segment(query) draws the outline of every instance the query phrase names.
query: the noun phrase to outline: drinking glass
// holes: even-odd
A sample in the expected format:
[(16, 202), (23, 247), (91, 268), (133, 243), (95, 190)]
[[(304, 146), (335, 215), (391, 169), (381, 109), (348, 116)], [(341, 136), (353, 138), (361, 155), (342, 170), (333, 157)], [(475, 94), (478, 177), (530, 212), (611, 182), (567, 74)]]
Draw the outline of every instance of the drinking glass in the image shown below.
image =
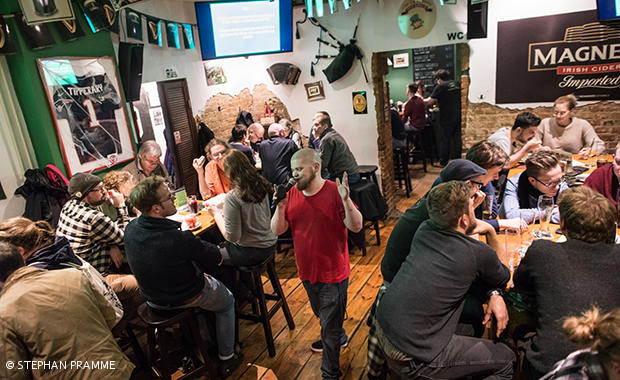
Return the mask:
[(494, 218), (492, 218), (493, 204), (493, 196), (488, 194), (487, 194), (485, 199), (482, 203), (482, 214), (483, 220), (490, 220)]
[(197, 199), (196, 195), (188, 195), (188, 204), (190, 211), (190, 213), (195, 214), (198, 212), (198, 208)]
[(540, 221), (540, 227), (536, 235), (537, 239), (550, 239), (553, 237), (549, 229), (549, 224), (551, 216), (553, 212), (554, 206), (554, 201), (553, 197), (548, 196), (544, 195), (540, 195), (538, 199), (538, 210)]
[(599, 168), (607, 165), (608, 161), (607, 160), (607, 155), (603, 154), (601, 155), (597, 155), (596, 158), (596, 167)]
[(520, 219), (524, 221), (527, 225), (527, 229), (522, 229), (521, 234), (521, 246), (518, 253), (520, 257), (523, 257), (531, 244), (533, 240), (534, 236), (533, 226), (536, 220), (536, 211), (529, 209), (525, 209), (520, 211)]
[(520, 245), (520, 234), (519, 229), (511, 228), (505, 229), (506, 253), (508, 260), (509, 268), (512, 273), (515, 270), (519, 263), (520, 258), (518, 252)]

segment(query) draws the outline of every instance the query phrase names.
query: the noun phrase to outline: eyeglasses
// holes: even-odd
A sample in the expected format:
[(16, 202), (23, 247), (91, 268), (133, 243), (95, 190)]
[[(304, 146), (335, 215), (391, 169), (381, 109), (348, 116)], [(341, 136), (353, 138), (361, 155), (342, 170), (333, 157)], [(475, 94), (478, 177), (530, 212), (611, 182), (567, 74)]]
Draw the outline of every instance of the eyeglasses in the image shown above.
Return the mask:
[(159, 158), (158, 158), (154, 160), (150, 160), (145, 157), (140, 156), (141, 160), (142, 160), (152, 165), (158, 165), (160, 163)]
[(554, 111), (553, 114), (554, 115), (562, 116), (566, 114), (571, 111)]
[(483, 183), (477, 181), (471, 180), (470, 179), (470, 183), (476, 186), (476, 189), (479, 190), (483, 185)]
[(106, 190), (104, 186), (105, 185), (101, 185), (101, 186), (94, 188), (91, 190), (89, 191), (92, 192), (105, 192)]
[(560, 185), (563, 181), (563, 179), (561, 179), (557, 181), (552, 182), (548, 184), (545, 183), (541, 181), (537, 178), (535, 177), (531, 177), (533, 178), (538, 182), (548, 188), (554, 188), (560, 186)]
[(173, 193), (169, 193), (169, 195), (166, 199), (159, 202), (157, 204), (161, 205), (162, 204), (170, 200), (172, 200), (176, 199), (176, 197)]

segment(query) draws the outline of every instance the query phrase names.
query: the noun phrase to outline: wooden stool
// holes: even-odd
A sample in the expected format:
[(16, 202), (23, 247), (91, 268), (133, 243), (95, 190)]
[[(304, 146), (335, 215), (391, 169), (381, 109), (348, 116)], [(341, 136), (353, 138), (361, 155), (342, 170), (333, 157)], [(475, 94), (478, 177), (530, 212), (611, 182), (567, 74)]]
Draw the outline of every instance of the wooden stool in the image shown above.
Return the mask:
[(424, 140), (422, 135), (424, 131), (423, 129), (418, 131), (408, 131), (407, 145), (408, 149), (412, 144), (414, 149), (410, 149), (409, 154), (412, 163), (414, 164), (418, 158), (421, 158), (424, 172), (427, 172), (427, 166), (426, 159), (427, 153), (425, 147)]
[(394, 179), (398, 181), (399, 189), (402, 181), (405, 185), (406, 195), (408, 199), (410, 196), (411, 186), (408, 163), (408, 153), (406, 148), (393, 148), (394, 172)]
[[(239, 276), (240, 272), (249, 272), (253, 279), (257, 293), (258, 311), (253, 307), (253, 313), (244, 313), (240, 311), (238, 297), (235, 296), (235, 306), (238, 326), (238, 319), (244, 319), (262, 323), (270, 357), (275, 357), (275, 346), (270, 321), (278, 309), (282, 308), (290, 331), (296, 328), (275, 269), (275, 253), (267, 258), (263, 263), (251, 266), (245, 266), (237, 267), (236, 282), (238, 286), (240, 281)], [(265, 294), (261, 277), (266, 271), (276, 294)], [(267, 309), (267, 300), (272, 300), (277, 302), (269, 309)], [(239, 330), (237, 325), (237, 332)]]
[[(186, 380), (195, 379), (201, 377), (204, 373), (208, 372), (209, 378), (214, 379), (218, 378), (216, 370), (208, 355), (206, 346), (201, 336), (196, 317), (196, 310), (192, 308), (166, 311), (158, 310), (154, 312), (152, 308), (145, 302), (138, 309), (138, 314), (147, 324), (148, 356), (149, 367), (156, 376), (165, 380), (171, 380), (172, 373), (176, 372), (176, 369), (172, 370), (169, 349), (170, 344), (166, 330), (177, 324), (181, 326), (184, 342), (193, 344), (193, 347), (188, 347), (189, 356), (194, 360), (195, 369), (174, 380)], [(158, 361), (161, 363), (161, 372), (157, 369), (156, 365)], [(159, 360), (156, 358), (159, 350)], [(201, 357), (196, 357), (196, 351)]]
[(363, 178), (371, 180), (378, 186), (379, 186), (376, 176), (376, 172), (378, 169), (378, 167), (374, 165), (360, 165), (358, 166), (360, 177)]

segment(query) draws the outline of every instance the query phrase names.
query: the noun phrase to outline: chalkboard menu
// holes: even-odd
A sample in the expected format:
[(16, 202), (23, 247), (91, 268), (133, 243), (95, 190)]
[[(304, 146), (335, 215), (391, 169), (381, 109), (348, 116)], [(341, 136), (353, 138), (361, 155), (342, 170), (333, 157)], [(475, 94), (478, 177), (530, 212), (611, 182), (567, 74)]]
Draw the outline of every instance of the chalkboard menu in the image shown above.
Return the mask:
[(427, 87), (434, 87), (435, 83), (435, 72), (440, 69), (444, 69), (448, 71), (450, 75), (450, 79), (454, 81), (455, 45), (443, 45), (441, 46), (436, 46), (413, 49), (413, 74), (414, 81), (422, 80)]

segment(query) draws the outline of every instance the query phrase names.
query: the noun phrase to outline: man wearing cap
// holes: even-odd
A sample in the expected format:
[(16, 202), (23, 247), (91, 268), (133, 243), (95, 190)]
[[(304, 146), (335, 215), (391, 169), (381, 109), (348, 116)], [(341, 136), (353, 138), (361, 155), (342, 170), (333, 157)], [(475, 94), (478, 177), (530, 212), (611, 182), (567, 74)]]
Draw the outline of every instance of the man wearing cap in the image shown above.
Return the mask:
[[(110, 274), (110, 270), (113, 264), (118, 268), (123, 262), (123, 255), (118, 246), (123, 244), (124, 230), (129, 221), (128, 213), (122, 194), (111, 191), (111, 198), (99, 177), (89, 173), (77, 173), (70, 180), (68, 190), (72, 199), (66, 203), (61, 211), (59, 222), (56, 233), (67, 238), (74, 252), (88, 262), (103, 275), (106, 281), (119, 297), (125, 312), (122, 320), (116, 325), (114, 333), (120, 333), (126, 324), (133, 316), (142, 300), (136, 279), (133, 275), (119, 274)], [(109, 201), (117, 210), (118, 217), (116, 223), (96, 208)]]
[[(381, 270), (384, 277), (384, 282), (390, 283), (409, 254), (412, 240), (419, 226), (425, 221), (429, 219), (427, 204), (427, 195), (425, 195), (411, 207), (407, 209), (394, 228), (387, 243), (386, 250), (381, 265)], [(476, 195), (476, 206), (485, 199), (485, 195), (480, 191), (481, 183), (480, 178), (487, 174), (486, 170), (468, 160), (462, 159), (457, 159), (449, 162), (439, 175), (443, 183), (454, 180), (468, 182), (477, 190)]]
[[(422, 223), (429, 219), (426, 194), (411, 207), (407, 209), (394, 228), (389, 238), (381, 265), (381, 270), (385, 282), (378, 292), (377, 301), (381, 298), (410, 253), (411, 244), (415, 234)], [(476, 207), (485, 199), (485, 195), (480, 189), (482, 183), (481, 179), (487, 174), (486, 170), (468, 160), (462, 159), (457, 159), (449, 162), (440, 174), (441, 181), (434, 184), (435, 186), (442, 182), (457, 181), (464, 181), (471, 184), (472, 190), (476, 190), (474, 203)], [(385, 361), (378, 347), (375, 334), (376, 326), (371, 319), (372, 326), (369, 333), (368, 364), (369, 376), (378, 376)], [(472, 315), (479, 315), (476, 319), (480, 319), (479, 311), (481, 307), (481, 303), (467, 297), (466, 302), (464, 321), (472, 327), (474, 335), (480, 335), (484, 330), (484, 326), (472, 323)]]

